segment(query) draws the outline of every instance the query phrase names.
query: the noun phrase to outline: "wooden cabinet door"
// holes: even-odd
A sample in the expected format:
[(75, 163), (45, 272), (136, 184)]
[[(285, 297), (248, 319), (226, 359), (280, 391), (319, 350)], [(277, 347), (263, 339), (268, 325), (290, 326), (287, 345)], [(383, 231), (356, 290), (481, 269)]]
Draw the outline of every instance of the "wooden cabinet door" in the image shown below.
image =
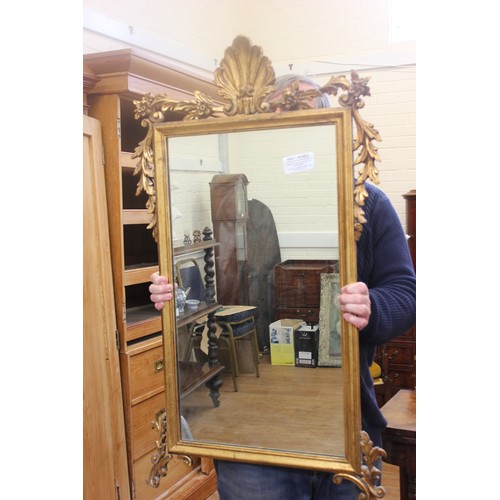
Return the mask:
[(83, 459), (83, 500), (131, 499), (128, 475), (118, 352), (115, 339), (116, 327), (106, 204), (100, 122), (87, 116), (83, 116), (83, 242)]

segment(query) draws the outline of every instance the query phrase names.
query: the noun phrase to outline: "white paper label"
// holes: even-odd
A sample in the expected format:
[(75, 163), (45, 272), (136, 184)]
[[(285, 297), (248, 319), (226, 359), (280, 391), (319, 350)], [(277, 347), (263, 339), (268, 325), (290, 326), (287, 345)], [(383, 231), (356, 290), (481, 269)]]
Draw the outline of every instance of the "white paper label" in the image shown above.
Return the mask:
[(311, 153), (304, 153), (283, 158), (283, 166), (285, 174), (297, 173), (307, 171), (314, 169), (314, 153), (310, 152)]

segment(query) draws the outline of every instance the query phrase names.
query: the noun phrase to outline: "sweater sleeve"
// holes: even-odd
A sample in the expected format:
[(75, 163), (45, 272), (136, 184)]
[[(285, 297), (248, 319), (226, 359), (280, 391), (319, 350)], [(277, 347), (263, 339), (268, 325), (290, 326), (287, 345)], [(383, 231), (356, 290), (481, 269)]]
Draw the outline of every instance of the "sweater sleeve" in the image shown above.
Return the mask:
[(365, 211), (368, 222), (358, 243), (358, 279), (366, 283), (370, 291), (371, 313), (369, 324), (360, 333), (360, 341), (375, 345), (380, 345), (400, 335), (413, 326), (416, 320), (416, 278), (405, 235), (397, 214), (390, 201), (384, 193), (370, 185), (369, 205)]

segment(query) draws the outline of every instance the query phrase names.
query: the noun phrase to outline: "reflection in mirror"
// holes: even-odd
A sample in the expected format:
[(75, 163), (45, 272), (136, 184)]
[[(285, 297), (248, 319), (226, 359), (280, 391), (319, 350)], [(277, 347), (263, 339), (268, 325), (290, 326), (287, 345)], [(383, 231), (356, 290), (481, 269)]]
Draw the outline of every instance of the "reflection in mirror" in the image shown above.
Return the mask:
[[(338, 228), (335, 124), (317, 126), (168, 138), (168, 146), (173, 247), (186, 247), (195, 232), (207, 227), (214, 227), (214, 236), (219, 245), (215, 251), (217, 303), (223, 308), (236, 305), (249, 306), (255, 318), (268, 312), (250, 299), (247, 261), (263, 259), (263, 253), (250, 255), (257, 250), (247, 244), (247, 226), (261, 221), (250, 221), (248, 203), (256, 200), (269, 209), (274, 224), (281, 262), (311, 261), (336, 263), (338, 259)], [(295, 352), (292, 338), (288, 337), (289, 345), (269, 345), (270, 323), (252, 323), (261, 345), (255, 349), (253, 333), (236, 342), (236, 360), (231, 360), (231, 345), (220, 325), (223, 311), (215, 313), (218, 320), (218, 358), (226, 367), (220, 392), (220, 405), (215, 409), (203, 385), (180, 400), (180, 413), (195, 441), (344, 456), (343, 376), (339, 366), (305, 370), (308, 361), (311, 369), (318, 366), (318, 330), (311, 332), (312, 343), (304, 345), (302, 365), (294, 366), (300, 352)], [(202, 361), (208, 354), (207, 331), (202, 317), (196, 325), (184, 325), (178, 329), (178, 360)], [(188, 292), (187, 298), (203, 300), (203, 293), (193, 289), (194, 283), (185, 276), (194, 265), (201, 271), (198, 279), (203, 285), (203, 252), (176, 259), (176, 278)], [(318, 324), (317, 317), (308, 322), (295, 313), (276, 318), (271, 310), (271, 321), (290, 318), (298, 325), (311, 327)], [(231, 260), (224, 257), (224, 251), (234, 246), (237, 266), (233, 268)], [(283, 355), (277, 348), (291, 348)], [(261, 250), (269, 243), (261, 238)], [(237, 382), (231, 378), (238, 371)], [(257, 353), (258, 366), (253, 360)], [(241, 306), (240, 315), (247, 309)]]
[(174, 246), (182, 245), (182, 235), (191, 234), (193, 229), (212, 225), (211, 204), (209, 187), (214, 175), (223, 173), (232, 174), (245, 174), (248, 180), (247, 195), (249, 200), (256, 199), (270, 207), (277, 228), (283, 260), (298, 258), (320, 259), (338, 258), (337, 193), (335, 135), (335, 125), (321, 125), (313, 127), (300, 127), (284, 129), (170, 138), (168, 142), (170, 169), (171, 198), (174, 209), (173, 232), (178, 239), (174, 241)]

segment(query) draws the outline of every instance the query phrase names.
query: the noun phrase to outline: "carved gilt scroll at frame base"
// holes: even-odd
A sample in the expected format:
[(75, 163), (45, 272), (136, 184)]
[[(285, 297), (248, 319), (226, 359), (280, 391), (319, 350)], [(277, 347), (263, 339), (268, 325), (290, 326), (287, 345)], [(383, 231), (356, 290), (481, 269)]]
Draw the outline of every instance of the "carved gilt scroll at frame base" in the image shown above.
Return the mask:
[[(168, 471), (168, 463), (173, 459), (173, 455), (168, 453), (167, 444), (167, 422), (166, 411), (164, 408), (155, 414), (155, 420), (151, 423), (153, 428), (156, 428), (159, 434), (159, 438), (156, 442), (157, 450), (151, 457), (152, 467), (146, 483), (153, 488), (158, 488), (160, 484), (161, 478), (166, 476)], [(192, 459), (187, 456), (181, 456), (185, 463), (189, 468), (192, 464)]]
[[(139, 176), (136, 195), (144, 191), (148, 197), (147, 208), (153, 219), (148, 227), (157, 242), (157, 215), (154, 166), (153, 134), (154, 126), (166, 122), (165, 116), (169, 112), (175, 112), (186, 120), (215, 120), (219, 117), (238, 117), (263, 113), (275, 113), (278, 109), (291, 111), (311, 108), (308, 101), (325, 93), (332, 96), (339, 94), (338, 101), (343, 108), (349, 109), (356, 128), (356, 132), (352, 146), (353, 155), (358, 152), (352, 166), (362, 165), (354, 184), (354, 235), (356, 240), (360, 239), (366, 219), (363, 207), (368, 194), (365, 186), (366, 180), (378, 184), (378, 171), (374, 163), (381, 160), (372, 141), (381, 141), (379, 133), (372, 125), (361, 118), (360, 111), (364, 106), (363, 97), (370, 95), (369, 78), (360, 78), (357, 72), (351, 70), (351, 80), (342, 75), (333, 77), (320, 89), (300, 90), (298, 81), (293, 82), (274, 100), (269, 97), (274, 91), (275, 73), (270, 61), (263, 53), (260, 47), (252, 45), (246, 37), (238, 36), (226, 50), (219, 67), (213, 72), (222, 104), (216, 103), (197, 90), (192, 101), (173, 101), (166, 95), (144, 95), (140, 101), (135, 101), (135, 116), (147, 130), (146, 137), (138, 145), (133, 156), (138, 162), (134, 174)], [(332, 472), (334, 482), (351, 481), (361, 490), (360, 499), (384, 498), (384, 488), (377, 485), (381, 474), (375, 463), (386, 455), (382, 448), (374, 447), (367, 433), (361, 431), (360, 454), (362, 458), (361, 475), (350, 472)], [(172, 458), (167, 446), (167, 426), (166, 411), (157, 414), (155, 425), (160, 435), (157, 444), (157, 451), (152, 458), (153, 463), (148, 484), (156, 488), (167, 473), (168, 464)], [(188, 456), (182, 456), (188, 465), (192, 462)]]
[[(361, 476), (354, 475), (349, 473), (338, 473), (334, 474), (332, 479), (335, 484), (339, 484), (344, 480), (348, 480), (354, 483), (360, 490), (359, 500), (368, 500), (385, 498), (385, 489), (378, 485), (381, 477), (381, 471), (377, 466), (380, 461), (387, 456), (385, 451), (382, 448), (374, 446), (367, 433), (362, 430), (361, 435), (360, 446), (363, 459), (363, 464), (361, 468)], [(165, 408), (155, 415), (155, 421), (151, 424), (159, 431), (159, 438), (156, 442), (157, 446), (157, 450), (151, 458), (152, 466), (147, 484), (152, 487), (156, 488), (160, 485), (161, 478), (166, 476), (168, 471), (168, 464), (172, 459), (174, 455), (168, 453), (167, 446), (167, 430), (166, 415)], [(192, 459), (187, 456), (181, 456), (187, 466), (192, 466)]]
[(383, 486), (378, 485), (381, 478), (381, 472), (377, 465), (383, 459), (387, 457), (386, 451), (379, 447), (374, 446), (368, 435), (365, 431), (361, 431), (361, 450), (363, 458), (363, 464), (361, 468), (361, 477), (347, 473), (336, 473), (333, 477), (333, 482), (338, 485), (345, 479), (353, 482), (361, 491), (358, 497), (359, 500), (368, 500), (385, 498), (385, 490)]

